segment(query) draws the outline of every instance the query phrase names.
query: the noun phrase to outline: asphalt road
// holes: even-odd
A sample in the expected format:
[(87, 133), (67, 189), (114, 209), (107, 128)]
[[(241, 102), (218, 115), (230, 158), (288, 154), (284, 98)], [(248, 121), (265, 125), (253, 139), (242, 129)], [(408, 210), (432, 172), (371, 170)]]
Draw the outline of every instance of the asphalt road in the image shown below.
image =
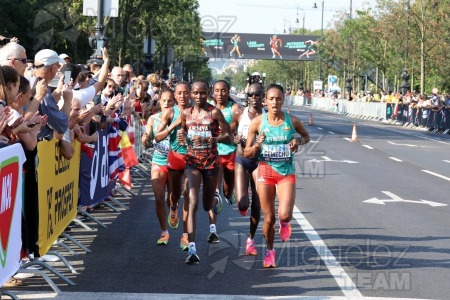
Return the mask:
[[(239, 214), (236, 207), (225, 203), (218, 222), (218, 231), (222, 241), (216, 245), (207, 244), (208, 224), (206, 212), (199, 210), (197, 244), (201, 264), (192, 266), (184, 264), (187, 254), (179, 249), (180, 229), (170, 231), (171, 237), (168, 246), (157, 246), (156, 241), (160, 231), (154, 210), (154, 200), (148, 178), (138, 178), (134, 190), (139, 195), (130, 199), (117, 197), (130, 207), (118, 214), (106, 208), (97, 209), (93, 215), (104, 221), (108, 228), (101, 228), (92, 222), (86, 222), (95, 229), (91, 232), (80, 228), (73, 229), (72, 235), (87, 245), (93, 253), (86, 253), (73, 246), (80, 255), (67, 257), (80, 274), (71, 274), (58, 263), (53, 264), (75, 282), (77, 286), (68, 286), (55, 279), (63, 293), (54, 299), (159, 299), (163, 297), (203, 299), (291, 298), (302, 297), (337, 299), (370, 297), (447, 299), (450, 276), (450, 222), (449, 216), (450, 174), (450, 136), (420, 132), (386, 124), (350, 118), (326, 112), (303, 109), (290, 109), (306, 124), (312, 111), (314, 126), (307, 126), (313, 141), (296, 155), (297, 180), (296, 207), (292, 223), (293, 233), (290, 241), (283, 244), (276, 233), (277, 269), (262, 269), (262, 261), (265, 245), (259, 228), (256, 238), (258, 257), (243, 256), (249, 220)], [(22, 298), (52, 299), (56, 296), (41, 278), (25, 279), (26, 286), (14, 291)], [(350, 142), (353, 124), (357, 125), (358, 142)]]

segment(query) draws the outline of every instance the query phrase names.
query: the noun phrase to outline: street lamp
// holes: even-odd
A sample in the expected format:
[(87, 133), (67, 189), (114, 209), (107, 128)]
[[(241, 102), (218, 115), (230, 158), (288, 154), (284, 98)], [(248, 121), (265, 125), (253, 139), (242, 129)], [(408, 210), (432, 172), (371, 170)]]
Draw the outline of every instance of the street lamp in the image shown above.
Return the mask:
[(347, 79), (346, 77), (346, 82), (347, 82), (345, 86), (345, 90), (347, 91), (348, 95), (348, 99), (349, 101), (352, 100), (351, 94), (352, 90), (352, 79), (353, 78), (349, 77)]
[(285, 17), (283, 20), (284, 24), (284, 28), (283, 33), (285, 34), (287, 33), (286, 28), (286, 23), (288, 23), (289, 27), (289, 34), (291, 34), (292, 26), (291, 28), (291, 24)]
[(94, 60), (102, 56), (101, 50), (99, 50), (103, 47), (106, 47), (107, 39), (104, 35), (104, 30), (105, 28), (103, 22), (104, 12), (103, 7), (104, 9), (104, 1), (102, 0), (98, 0), (97, 17), (97, 23), (94, 28), (94, 35), (90, 37), (89, 36), (89, 40), (90, 46), (94, 49), (96, 49), (96, 52), (90, 57)]
[(297, 16), (296, 23), (299, 24), (299, 10), (300, 8), (303, 12), (302, 25), (302, 32), (304, 35), (305, 25), (305, 13), (304, 9), (297, 7)]
[[(321, 41), (319, 42), (323, 42), (323, 29), (324, 11), (324, 0), (322, 0), (321, 5), (322, 10), (321, 21)], [(319, 80), (322, 80), (322, 74), (321, 57), (321, 52), (318, 48), (319, 52)], [(313, 8), (317, 9), (317, 3), (314, 3), (314, 4)]]
[(409, 82), (410, 76), (406, 68), (404, 68), (401, 77), (403, 80), (401, 87), (400, 86), (402, 94), (404, 95), (410, 90), (410, 86)]

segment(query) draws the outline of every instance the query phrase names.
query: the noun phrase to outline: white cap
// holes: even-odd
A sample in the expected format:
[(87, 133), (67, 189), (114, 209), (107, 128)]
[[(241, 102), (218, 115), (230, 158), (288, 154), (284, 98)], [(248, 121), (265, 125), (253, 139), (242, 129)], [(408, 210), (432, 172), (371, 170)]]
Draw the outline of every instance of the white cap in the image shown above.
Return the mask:
[(46, 49), (39, 51), (35, 56), (35, 62), (34, 62), (36, 67), (41, 66), (49, 66), (56, 63), (64, 64), (66, 62), (61, 58), (60, 58), (56, 52), (52, 50), (48, 49)]
[(258, 72), (253, 72), (252, 76), (257, 76), (261, 77), (260, 73)]
[(63, 53), (59, 55), (59, 58), (63, 59), (68, 58), (70, 58), (70, 56), (66, 55), (68, 54)]

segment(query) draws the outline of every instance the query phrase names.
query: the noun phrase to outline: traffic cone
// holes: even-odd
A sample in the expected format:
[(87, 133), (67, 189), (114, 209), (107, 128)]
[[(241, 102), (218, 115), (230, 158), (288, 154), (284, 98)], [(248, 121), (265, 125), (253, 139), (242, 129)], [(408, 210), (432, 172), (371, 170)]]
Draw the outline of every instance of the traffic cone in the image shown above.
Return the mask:
[(357, 124), (354, 124), (353, 129), (351, 140), (351, 142), (358, 142), (357, 132), (356, 125)]
[(308, 125), (311, 126), (313, 126), (313, 122), (312, 113), (310, 113), (309, 117), (309, 121)]

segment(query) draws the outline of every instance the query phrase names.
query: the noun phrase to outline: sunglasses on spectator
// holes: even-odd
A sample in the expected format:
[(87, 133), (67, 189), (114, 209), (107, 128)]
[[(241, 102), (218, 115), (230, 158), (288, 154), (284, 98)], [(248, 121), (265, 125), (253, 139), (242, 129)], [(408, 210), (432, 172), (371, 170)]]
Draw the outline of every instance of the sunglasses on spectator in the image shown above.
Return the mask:
[(256, 92), (254, 93), (248, 93), (248, 97), (259, 96), (260, 96), (264, 93), (260, 92)]
[(8, 58), (8, 60), (11, 60), (20, 61), (24, 64), (27, 64), (28, 59), (26, 58)]

